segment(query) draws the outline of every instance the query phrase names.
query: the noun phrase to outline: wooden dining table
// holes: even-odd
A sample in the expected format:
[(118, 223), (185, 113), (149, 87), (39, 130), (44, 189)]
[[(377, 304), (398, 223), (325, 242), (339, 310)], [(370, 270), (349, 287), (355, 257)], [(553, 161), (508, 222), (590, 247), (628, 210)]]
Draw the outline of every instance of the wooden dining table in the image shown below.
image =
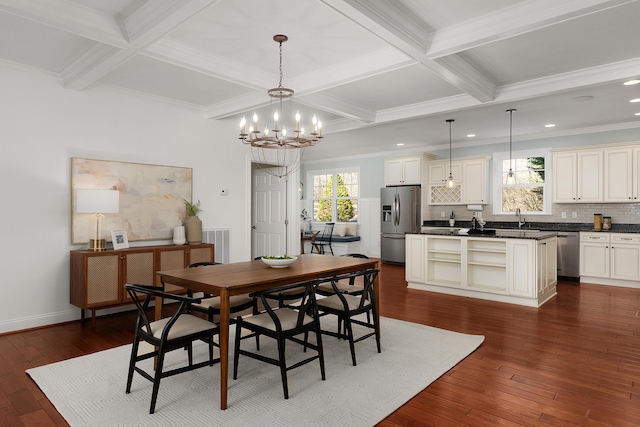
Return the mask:
[[(220, 363), (220, 406), (222, 410), (227, 409), (229, 331), (230, 319), (229, 300), (230, 296), (260, 291), (313, 279), (330, 278), (335, 276), (379, 267), (379, 261), (375, 259), (366, 259), (313, 254), (299, 255), (295, 262), (286, 268), (271, 268), (260, 260), (201, 267), (162, 271), (157, 272), (163, 287), (167, 284), (177, 285), (190, 290), (220, 296)], [(162, 301), (156, 301), (155, 319), (161, 318)], [(375, 301), (378, 305), (379, 282), (377, 278), (374, 284)]]

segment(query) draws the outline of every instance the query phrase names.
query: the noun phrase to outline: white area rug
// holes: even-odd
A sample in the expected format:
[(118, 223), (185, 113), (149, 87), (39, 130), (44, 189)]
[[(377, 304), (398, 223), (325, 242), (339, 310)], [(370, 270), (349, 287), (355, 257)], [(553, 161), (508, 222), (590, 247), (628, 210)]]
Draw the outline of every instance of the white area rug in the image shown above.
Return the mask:
[[(152, 383), (135, 374), (131, 394), (125, 394), (126, 377), (130, 346), (124, 346), (32, 369), (26, 371), (71, 426), (269, 426), (273, 425), (284, 426), (371, 426), (382, 420), (476, 349), (485, 340), (483, 336), (467, 335), (387, 318), (381, 318), (382, 353), (377, 353), (375, 339), (369, 338), (356, 344), (357, 367), (352, 366), (348, 342), (324, 335), (326, 381), (321, 381), (318, 362), (314, 362), (288, 372), (290, 399), (284, 399), (278, 367), (240, 356), (238, 380), (233, 380), (230, 366), (228, 410), (219, 410), (219, 364), (163, 379), (161, 383), (155, 414), (148, 414)], [(186, 351), (176, 351), (169, 355), (167, 363), (186, 362)], [(274, 354), (273, 340), (261, 338), (262, 352)], [(195, 352), (194, 361), (206, 359), (206, 346), (202, 345)], [(287, 347), (289, 361), (300, 355), (296, 344)], [(243, 348), (254, 348), (255, 340), (243, 340)], [(330, 327), (331, 315), (323, 320), (323, 327)]]

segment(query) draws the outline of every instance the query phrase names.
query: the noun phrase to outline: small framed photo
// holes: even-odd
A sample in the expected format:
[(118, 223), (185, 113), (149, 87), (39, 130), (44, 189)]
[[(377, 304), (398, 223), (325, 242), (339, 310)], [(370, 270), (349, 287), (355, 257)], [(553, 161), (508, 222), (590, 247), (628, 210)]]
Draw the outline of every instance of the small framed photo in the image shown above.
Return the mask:
[(128, 238), (125, 230), (112, 230), (111, 233), (113, 245), (114, 250), (123, 249), (129, 248)]

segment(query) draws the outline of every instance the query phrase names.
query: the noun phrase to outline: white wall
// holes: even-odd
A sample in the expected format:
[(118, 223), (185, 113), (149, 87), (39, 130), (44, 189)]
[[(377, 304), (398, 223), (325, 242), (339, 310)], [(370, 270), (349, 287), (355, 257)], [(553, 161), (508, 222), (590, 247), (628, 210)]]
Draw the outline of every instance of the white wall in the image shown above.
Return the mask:
[[(202, 112), (184, 106), (107, 89), (95, 88), (80, 92), (64, 89), (58, 80), (54, 77), (0, 62), (0, 139), (0, 176), (2, 180), (2, 205), (0, 219), (3, 226), (3, 246), (0, 267), (4, 275), (0, 288), (0, 333), (71, 320), (79, 318), (80, 310), (69, 304), (69, 250), (86, 247), (70, 245), (70, 157), (77, 157), (189, 167), (193, 168), (193, 199), (201, 199), (203, 211), (200, 215), (204, 227), (231, 228), (231, 261), (247, 260), (249, 256), (249, 210), (247, 202), (250, 189), (248, 152), (236, 138), (236, 123), (206, 120)], [(219, 196), (219, 188), (229, 188), (229, 196)]]

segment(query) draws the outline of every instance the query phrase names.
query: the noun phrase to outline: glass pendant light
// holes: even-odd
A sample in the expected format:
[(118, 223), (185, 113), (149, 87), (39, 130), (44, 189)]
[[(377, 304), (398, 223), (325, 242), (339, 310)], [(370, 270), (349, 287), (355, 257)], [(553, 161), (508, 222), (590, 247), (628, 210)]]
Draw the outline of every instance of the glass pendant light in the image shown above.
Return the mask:
[(512, 165), (513, 160), (512, 159), (512, 117), (513, 113), (517, 109), (509, 109), (505, 111), (510, 114), (510, 118), (509, 123), (510, 123), (509, 130), (509, 157), (510, 161), (509, 166), (509, 171), (507, 177), (506, 184), (511, 185), (515, 184), (515, 179), (513, 170)]
[(454, 179), (452, 173), (452, 136), (451, 131), (452, 123), (455, 119), (447, 119), (446, 122), (449, 123), (449, 146), (450, 173), (448, 178), (447, 185), (449, 188), (453, 188), (455, 185)]

